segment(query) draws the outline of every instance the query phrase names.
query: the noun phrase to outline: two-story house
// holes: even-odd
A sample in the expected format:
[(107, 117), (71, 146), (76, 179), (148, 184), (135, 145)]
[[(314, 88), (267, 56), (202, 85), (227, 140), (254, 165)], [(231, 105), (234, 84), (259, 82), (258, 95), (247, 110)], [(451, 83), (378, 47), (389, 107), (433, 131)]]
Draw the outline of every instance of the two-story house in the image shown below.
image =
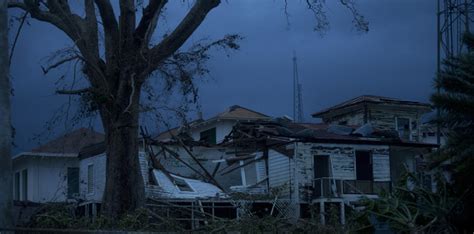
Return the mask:
[(426, 103), (402, 100), (394, 98), (368, 95), (364, 95), (349, 100), (325, 109), (312, 114), (313, 118), (321, 118), (323, 122), (327, 124), (350, 125), (360, 126), (369, 122), (375, 128), (381, 130), (395, 130), (403, 140), (418, 141), (422, 140), (421, 132), (422, 116), (427, 113), (432, 111), (431, 105)]

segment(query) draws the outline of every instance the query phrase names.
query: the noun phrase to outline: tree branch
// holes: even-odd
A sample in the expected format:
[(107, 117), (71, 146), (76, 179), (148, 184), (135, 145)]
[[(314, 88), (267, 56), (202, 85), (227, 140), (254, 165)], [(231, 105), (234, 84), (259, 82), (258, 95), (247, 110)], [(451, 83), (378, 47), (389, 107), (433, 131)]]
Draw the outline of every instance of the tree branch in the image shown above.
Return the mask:
[(162, 10), (168, 1), (169, 0), (154, 0), (156, 1), (151, 1), (145, 9), (143, 9), (143, 15), (134, 33), (134, 37), (137, 44), (141, 47), (147, 47), (150, 42), (152, 34), (153, 34), (156, 28), (158, 20)]
[(79, 59), (81, 59), (81, 57), (79, 56), (73, 56), (61, 60), (45, 68), (46, 67), (41, 66), (43, 73), (46, 74), (51, 70), (56, 68), (60, 66), (65, 63)]
[(80, 95), (91, 91), (91, 88), (83, 88), (85, 89), (73, 90), (58, 90), (57, 89), (56, 94), (67, 95)]
[[(120, 44), (121, 48), (125, 48), (122, 52), (132, 52), (129, 50), (133, 50), (133, 35), (135, 28), (135, 0), (120, 0), (120, 18), (119, 16), (120, 21), (119, 25), (120, 39)], [(124, 56), (127, 57), (129, 56)]]
[(21, 19), (20, 24), (15, 35), (15, 36), (10, 53), (9, 59), (9, 63), (11, 66), (11, 63), (16, 45), (17, 42), (22, 29), (27, 17), (29, 13), (27, 12), (25, 12)]
[(145, 77), (156, 69), (159, 65), (161, 61), (171, 55), (179, 49), (198, 27), (202, 23), (209, 12), (220, 4), (220, 0), (198, 0), (180, 23), (171, 34), (164, 39), (157, 45), (150, 49), (149, 58), (149, 66), (144, 72)]
[[(117, 53), (119, 48), (118, 46), (119, 40), (119, 32), (118, 25), (114, 11), (111, 4), (109, 0), (94, 0), (99, 10), (105, 36), (105, 51), (106, 61), (109, 65), (114, 65), (118, 56), (115, 56), (115, 53)], [(107, 70), (108, 75), (110, 75), (111, 69)], [(107, 67), (113, 67), (109, 66)]]

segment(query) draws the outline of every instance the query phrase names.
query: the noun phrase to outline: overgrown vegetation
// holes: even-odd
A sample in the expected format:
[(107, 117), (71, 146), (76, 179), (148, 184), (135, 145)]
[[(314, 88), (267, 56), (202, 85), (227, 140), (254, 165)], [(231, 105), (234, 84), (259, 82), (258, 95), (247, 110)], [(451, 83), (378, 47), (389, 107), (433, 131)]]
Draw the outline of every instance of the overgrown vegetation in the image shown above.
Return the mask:
[[(177, 221), (175, 217), (166, 218), (162, 217), (148, 209), (139, 209), (135, 212), (126, 214), (117, 219), (111, 219), (104, 216), (100, 216), (93, 218), (83, 216), (79, 216), (76, 212), (75, 206), (62, 204), (48, 204), (43, 207), (32, 217), (30, 222), (27, 227), (32, 228), (46, 229), (85, 230), (109, 230), (132, 231), (172, 231), (181, 232), (191, 230), (189, 222)], [(313, 217), (294, 221), (289, 219), (267, 215), (260, 217), (256, 214), (250, 214), (243, 216), (239, 219), (229, 219), (217, 218), (213, 220), (209, 219), (206, 221), (196, 222), (194, 231), (210, 233), (225, 233), (230, 232), (253, 233), (261, 233), (265, 232), (276, 233), (353, 233), (359, 231), (365, 232), (371, 230), (369, 226), (367, 217), (356, 213), (348, 216), (346, 225), (339, 225), (339, 218), (337, 209), (328, 209), (327, 215), (327, 225), (321, 225), (316, 206), (310, 208)]]
[(474, 231), (474, 226), (471, 221), (474, 220), (474, 193), (473, 189), (474, 181), (474, 53), (472, 49), (474, 46), (474, 34), (466, 34), (464, 38), (464, 42), (468, 50), (464, 53), (457, 57), (446, 60), (444, 64), (444, 68), (436, 81), (436, 86), (440, 91), (435, 94), (431, 98), (436, 107), (440, 109), (441, 114), (438, 120), (443, 129), (448, 129), (448, 137), (446, 146), (440, 152), (432, 166), (440, 168), (451, 175), (449, 187), (452, 189), (452, 195), (460, 199), (463, 206), (462, 212), (456, 218), (453, 222), (460, 230)]
[(459, 199), (452, 196), (447, 185), (442, 178), (438, 175), (436, 192), (432, 192), (431, 188), (426, 188), (417, 178), (415, 174), (407, 173), (405, 177), (401, 179), (397, 186), (394, 187), (392, 192), (382, 194), (380, 199), (373, 200), (367, 199), (363, 201), (365, 208), (364, 212), (371, 216), (379, 222), (385, 222), (389, 224), (392, 229), (398, 232), (421, 233), (455, 233), (456, 229), (453, 224), (453, 220), (458, 213), (460, 204)]

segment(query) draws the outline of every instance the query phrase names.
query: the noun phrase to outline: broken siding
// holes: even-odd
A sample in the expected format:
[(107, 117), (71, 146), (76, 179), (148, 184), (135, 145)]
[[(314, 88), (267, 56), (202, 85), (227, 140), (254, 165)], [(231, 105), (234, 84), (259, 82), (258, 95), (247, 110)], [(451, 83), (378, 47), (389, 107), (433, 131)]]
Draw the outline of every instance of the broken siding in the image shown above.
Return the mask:
[[(355, 163), (354, 156), (355, 152), (353, 147), (347, 145), (339, 144), (320, 144), (311, 146), (310, 150), (312, 159), (316, 155), (329, 155), (330, 170), (332, 168), (330, 176), (336, 179), (351, 180), (355, 180)], [(312, 172), (314, 176), (314, 171), (312, 171)], [(314, 165), (314, 162), (311, 164)]]
[(371, 106), (369, 113), (370, 117), (370, 121), (376, 128), (384, 130), (396, 130), (396, 118), (405, 118), (410, 119), (411, 131), (410, 136), (411, 134), (412, 139), (417, 141), (421, 139), (419, 137), (420, 133), (419, 128), (421, 115), (418, 109), (407, 109), (382, 107), (376, 108)]
[(390, 162), (389, 155), (387, 154), (380, 154), (374, 153), (373, 155), (372, 153), (373, 167), (373, 173), (374, 181), (384, 182), (389, 181), (390, 181)]
[(355, 152), (358, 150), (370, 151), (373, 156), (373, 164), (372, 166), (374, 181), (390, 181), (390, 172), (389, 147), (387, 146), (339, 144), (328, 144), (306, 143), (297, 143), (296, 155), (296, 175), (298, 183), (300, 198), (304, 199), (308, 197), (308, 192), (307, 188), (313, 186), (314, 174), (314, 155), (328, 155), (330, 158), (329, 162), (332, 169), (332, 177), (335, 179), (348, 180), (356, 180), (356, 169)]
[(362, 125), (364, 122), (364, 111), (362, 110), (355, 110), (346, 114), (338, 115), (324, 120), (325, 123), (332, 124), (352, 125)]

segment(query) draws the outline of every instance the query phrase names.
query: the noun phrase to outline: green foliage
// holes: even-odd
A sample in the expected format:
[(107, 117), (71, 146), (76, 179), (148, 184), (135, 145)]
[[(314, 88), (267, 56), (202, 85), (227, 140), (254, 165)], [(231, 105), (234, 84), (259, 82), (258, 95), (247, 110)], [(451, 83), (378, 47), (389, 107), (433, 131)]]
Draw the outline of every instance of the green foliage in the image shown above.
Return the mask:
[(82, 216), (80, 217), (75, 215), (75, 206), (62, 204), (47, 204), (37, 213), (32, 217), (28, 227), (33, 228), (71, 229), (96, 230), (161, 230), (162, 227), (156, 223), (152, 223), (147, 209), (138, 209), (132, 213), (125, 214), (118, 219), (111, 219), (104, 216), (99, 216), (93, 219)]
[[(384, 194), (378, 199), (364, 199), (363, 204), (367, 207), (364, 211), (367, 215), (372, 215), (380, 221), (384, 221), (388, 223), (392, 229), (398, 232), (423, 233), (425, 232), (432, 233), (446, 232), (451, 233), (456, 230), (453, 224), (453, 220), (457, 213), (456, 211), (460, 204), (458, 198), (452, 197), (443, 180), (438, 180), (436, 193), (422, 187), (424, 186), (415, 178), (417, 177), (413, 174), (408, 173), (400, 182), (398, 186), (395, 186), (392, 192)], [(409, 189), (406, 187), (411, 187), (414, 189)], [(405, 186), (410, 183), (411, 186)]]
[(431, 99), (435, 106), (440, 109), (442, 113), (441, 117), (437, 120), (443, 128), (449, 130), (448, 140), (446, 145), (435, 158), (435, 161), (432, 167), (438, 167), (445, 171), (448, 170), (452, 175), (453, 182), (451, 186), (454, 196), (461, 198), (465, 212), (456, 219), (457, 225), (463, 229), (474, 231), (474, 226), (472, 223), (474, 216), (472, 211), (474, 208), (474, 193), (473, 189), (474, 183), (474, 53), (471, 48), (474, 48), (474, 34), (465, 34), (465, 43), (470, 50), (457, 57), (446, 60), (443, 69), (440, 73), (436, 82), (436, 86), (441, 92), (432, 95)]

